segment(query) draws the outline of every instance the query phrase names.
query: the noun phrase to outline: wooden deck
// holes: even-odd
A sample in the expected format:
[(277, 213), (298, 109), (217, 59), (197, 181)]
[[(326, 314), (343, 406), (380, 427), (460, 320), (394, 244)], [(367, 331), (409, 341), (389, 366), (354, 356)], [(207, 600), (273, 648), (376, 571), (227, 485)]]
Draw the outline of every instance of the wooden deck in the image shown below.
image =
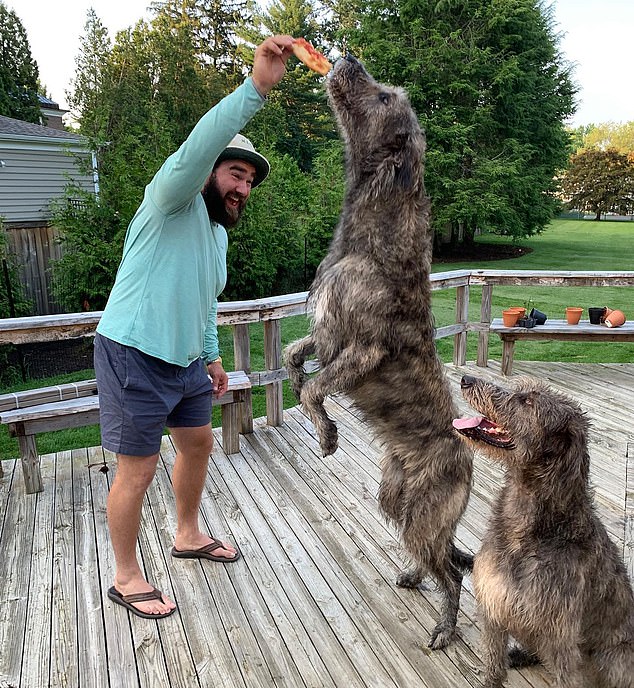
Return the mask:
[[(242, 453), (226, 457), (218, 443), (210, 466), (202, 510), (212, 532), (238, 543), (245, 557), (235, 564), (175, 560), (169, 556), (175, 530), (173, 498), (170, 483), (174, 451), (168, 438), (164, 443), (158, 473), (145, 503), (139, 547), (148, 578), (178, 601), (180, 612), (162, 621), (143, 620), (112, 604), (104, 595), (112, 580), (113, 564), (105, 522), (105, 503), (114, 465), (112, 456), (97, 447), (43, 457), (44, 491), (26, 496), (19, 466), (4, 461), (5, 475), (0, 481), (0, 688), (57, 686), (101, 688), (159, 687), (322, 688), (458, 688), (481, 685), (479, 634), (470, 578), (465, 579), (457, 640), (445, 651), (431, 652), (425, 647), (437, 617), (438, 597), (434, 590), (412, 591), (395, 588), (393, 581), (403, 561), (398, 541), (377, 510), (380, 451), (345, 399), (332, 399), (327, 407), (340, 426), (340, 450), (322, 460), (311, 424), (297, 407), (285, 412), (284, 427), (272, 428), (258, 420), (254, 434), (241, 439)], [(593, 422), (592, 459), (598, 511), (623, 552), (633, 576), (633, 470), (627, 503), (626, 453), (631, 442), (634, 364), (581, 365), (516, 362), (515, 371), (540, 376), (580, 400)], [(477, 550), (500, 475), (499, 468), (477, 458), (473, 493), (458, 536), (464, 548)], [(446, 368), (462, 410), (467, 410), (459, 395), (459, 379), (465, 372), (500, 380), (499, 364), (484, 370), (471, 365)], [(536, 688), (550, 685), (542, 668), (509, 673), (509, 687)]]

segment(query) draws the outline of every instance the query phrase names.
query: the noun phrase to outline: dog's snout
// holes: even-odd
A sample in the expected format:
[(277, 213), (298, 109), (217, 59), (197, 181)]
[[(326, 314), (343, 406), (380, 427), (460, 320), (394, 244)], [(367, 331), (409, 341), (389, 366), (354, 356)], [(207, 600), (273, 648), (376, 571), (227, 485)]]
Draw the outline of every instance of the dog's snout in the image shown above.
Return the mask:
[(472, 376), (470, 376), (466, 375), (462, 377), (461, 382), (461, 388), (467, 388), (471, 387), (475, 385), (478, 379)]

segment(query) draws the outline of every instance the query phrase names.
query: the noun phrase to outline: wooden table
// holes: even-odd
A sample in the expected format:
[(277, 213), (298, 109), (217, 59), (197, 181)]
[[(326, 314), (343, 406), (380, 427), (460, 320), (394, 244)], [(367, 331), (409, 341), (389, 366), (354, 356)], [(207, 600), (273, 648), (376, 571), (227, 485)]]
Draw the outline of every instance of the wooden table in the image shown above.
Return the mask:
[(515, 343), (518, 339), (525, 340), (533, 340), (550, 339), (574, 341), (615, 341), (634, 342), (634, 322), (627, 322), (616, 328), (610, 328), (604, 325), (594, 325), (582, 320), (578, 325), (570, 325), (564, 320), (548, 320), (542, 325), (538, 325), (532, 328), (514, 327), (505, 327), (501, 319), (494, 319), (490, 326), (489, 332), (499, 335), (503, 344), (501, 368), (504, 375), (511, 375), (512, 369)]

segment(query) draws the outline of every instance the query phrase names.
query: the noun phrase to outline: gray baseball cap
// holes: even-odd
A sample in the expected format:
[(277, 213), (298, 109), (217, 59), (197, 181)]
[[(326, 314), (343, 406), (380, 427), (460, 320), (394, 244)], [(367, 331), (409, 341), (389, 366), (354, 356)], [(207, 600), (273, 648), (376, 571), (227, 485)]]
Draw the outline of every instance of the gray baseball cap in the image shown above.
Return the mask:
[(250, 140), (241, 134), (237, 134), (218, 157), (217, 163), (226, 160), (243, 160), (254, 165), (256, 173), (252, 186), (254, 188), (264, 181), (270, 172), (270, 164), (266, 158), (256, 151)]

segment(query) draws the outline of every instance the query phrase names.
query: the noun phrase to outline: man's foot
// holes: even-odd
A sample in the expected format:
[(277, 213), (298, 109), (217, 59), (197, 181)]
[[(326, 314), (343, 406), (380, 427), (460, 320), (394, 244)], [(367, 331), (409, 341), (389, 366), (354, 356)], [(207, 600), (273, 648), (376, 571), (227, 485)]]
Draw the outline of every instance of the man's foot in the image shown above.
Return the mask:
[(176, 609), (176, 604), (155, 588), (153, 588), (146, 583), (143, 587), (149, 586), (149, 590), (137, 590), (133, 592), (125, 592), (122, 585), (121, 589), (115, 585), (108, 590), (108, 598), (114, 602), (124, 607), (136, 615), (145, 618), (163, 618), (172, 614)]
[(171, 553), (174, 558), (203, 559), (227, 563), (235, 561), (240, 558), (240, 553), (238, 549), (232, 545), (223, 542), (215, 538), (211, 538), (209, 542), (201, 547), (189, 548), (179, 548), (173, 546)]

